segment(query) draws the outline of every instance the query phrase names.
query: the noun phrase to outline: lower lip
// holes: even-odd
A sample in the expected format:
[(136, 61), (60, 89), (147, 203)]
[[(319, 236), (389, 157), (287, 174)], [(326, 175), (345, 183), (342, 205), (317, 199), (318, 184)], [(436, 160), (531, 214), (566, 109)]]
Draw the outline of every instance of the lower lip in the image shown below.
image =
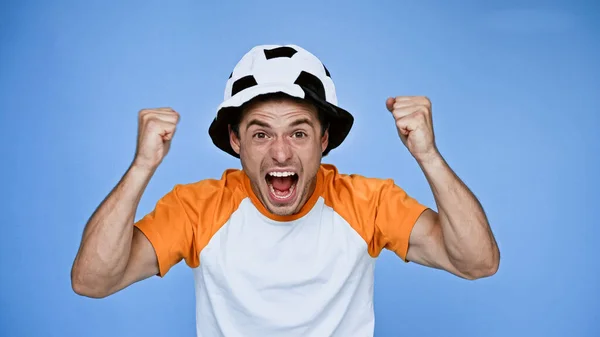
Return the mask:
[(297, 193), (297, 183), (299, 182), (295, 182), (290, 189), (292, 189), (291, 193), (290, 191), (286, 196), (280, 196), (276, 194), (274, 194), (273, 189), (270, 184), (267, 184), (267, 185), (269, 192), (269, 197), (272, 203), (279, 204), (288, 203), (292, 201), (293, 201)]

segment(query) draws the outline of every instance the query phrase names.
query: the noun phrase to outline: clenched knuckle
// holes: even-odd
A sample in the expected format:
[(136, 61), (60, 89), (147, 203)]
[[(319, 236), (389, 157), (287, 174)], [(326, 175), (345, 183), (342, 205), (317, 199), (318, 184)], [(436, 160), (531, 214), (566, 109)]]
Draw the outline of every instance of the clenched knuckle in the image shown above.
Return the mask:
[(151, 129), (156, 128), (160, 123), (157, 119), (153, 118), (148, 118), (146, 122), (146, 126)]
[(153, 110), (150, 109), (146, 109), (141, 112), (141, 117), (143, 121), (148, 121), (148, 120), (152, 119), (153, 115)]
[(429, 108), (430, 108), (432, 104), (430, 98), (426, 96), (423, 97), (424, 105)]

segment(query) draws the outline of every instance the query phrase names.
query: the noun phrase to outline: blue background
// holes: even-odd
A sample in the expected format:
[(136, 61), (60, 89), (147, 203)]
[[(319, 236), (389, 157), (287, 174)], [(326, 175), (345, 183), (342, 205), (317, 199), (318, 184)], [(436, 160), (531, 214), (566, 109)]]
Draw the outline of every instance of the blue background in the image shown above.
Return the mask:
[(600, 297), (598, 197), (599, 183), (600, 5), (591, 1), (534, 2), (512, 1), (413, 2), (405, 1), (210, 1), (184, 1), (3, 1), (0, 6), (0, 109), (2, 177), (0, 255), (0, 336), (194, 336), (195, 330), (193, 279), (190, 269), (181, 262), (163, 279), (152, 277), (106, 299), (96, 300), (75, 296), (70, 287), (69, 272), (87, 219), (129, 166), (135, 148), (137, 113), (141, 108), (171, 106), (182, 116), (171, 151), (147, 188), (138, 210), (138, 218), (151, 210), (155, 202), (175, 185), (220, 176), (225, 168), (240, 166), (235, 159), (215, 149), (206, 132), (222, 97), (226, 79), (239, 58), (255, 44), (295, 42), (322, 58), (336, 82), (340, 104), (355, 114), (356, 124), (346, 143), (325, 159), (344, 172), (393, 179), (421, 202), (435, 207), (431, 192), (418, 166), (398, 139), (393, 120), (385, 108), (385, 98), (398, 95), (428, 95), (432, 100), (437, 143), (444, 157), (482, 201), (502, 251), (501, 267), (495, 277), (469, 282), (440, 271), (404, 263), (387, 251), (377, 263), (375, 296), (376, 336), (600, 336)]

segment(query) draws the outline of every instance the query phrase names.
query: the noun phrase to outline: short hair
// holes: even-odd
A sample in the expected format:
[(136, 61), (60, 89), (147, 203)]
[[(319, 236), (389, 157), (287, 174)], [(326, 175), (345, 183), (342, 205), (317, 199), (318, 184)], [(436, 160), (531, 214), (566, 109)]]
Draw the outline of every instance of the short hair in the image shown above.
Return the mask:
[(314, 104), (310, 101), (289, 95), (282, 92), (277, 92), (275, 93), (271, 93), (259, 95), (251, 100), (243, 104), (239, 109), (240, 113), (236, 117), (230, 125), (233, 132), (239, 139), (239, 126), (246, 112), (252, 107), (257, 104), (271, 101), (280, 102), (285, 100), (292, 101), (299, 104), (313, 106), (317, 112), (317, 117), (321, 126), (321, 136), (323, 136), (330, 125), (325, 114)]

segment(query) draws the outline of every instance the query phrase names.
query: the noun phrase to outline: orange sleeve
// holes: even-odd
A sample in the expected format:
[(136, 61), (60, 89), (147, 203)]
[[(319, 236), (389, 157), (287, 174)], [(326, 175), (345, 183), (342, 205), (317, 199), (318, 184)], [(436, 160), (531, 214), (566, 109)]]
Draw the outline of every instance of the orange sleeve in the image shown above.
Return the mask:
[(420, 216), (428, 207), (421, 204), (415, 199), (410, 196), (390, 179), (383, 181), (379, 189), (377, 205), (377, 209), (374, 222), (375, 226), (374, 241), (378, 243), (375, 250), (379, 251), (384, 248), (388, 249), (392, 251), (406, 262), (407, 262), (406, 256), (408, 251), (410, 235), (413, 228)]
[(323, 176), (325, 187), (323, 191), (326, 205), (330, 206), (338, 214), (364, 239), (367, 245), (369, 254), (373, 257), (377, 257), (384, 248), (392, 251), (405, 261), (411, 232), (419, 216), (428, 208), (410, 196), (391, 179), (385, 179), (369, 178), (355, 174), (349, 175), (339, 174), (336, 168), (330, 165), (323, 165), (321, 172)]
[(154, 209), (135, 224), (136, 227), (141, 230), (151, 243), (157, 256), (159, 267), (159, 276), (163, 278), (170, 268), (184, 259), (189, 267), (195, 267), (199, 265), (199, 253), (196, 243), (196, 237), (197, 218), (194, 209), (193, 203), (185, 196), (189, 195), (181, 192), (183, 186), (178, 185), (157, 202)]
[(176, 186), (158, 201), (154, 209), (135, 224), (145, 235), (151, 243), (157, 256), (159, 267), (159, 272), (158, 276), (163, 277), (171, 268), (183, 259), (189, 267), (194, 268), (200, 266), (200, 253), (215, 233), (224, 225), (243, 199), (247, 196), (243, 188), (243, 171), (231, 169), (225, 171), (220, 179), (207, 179), (195, 183)]

